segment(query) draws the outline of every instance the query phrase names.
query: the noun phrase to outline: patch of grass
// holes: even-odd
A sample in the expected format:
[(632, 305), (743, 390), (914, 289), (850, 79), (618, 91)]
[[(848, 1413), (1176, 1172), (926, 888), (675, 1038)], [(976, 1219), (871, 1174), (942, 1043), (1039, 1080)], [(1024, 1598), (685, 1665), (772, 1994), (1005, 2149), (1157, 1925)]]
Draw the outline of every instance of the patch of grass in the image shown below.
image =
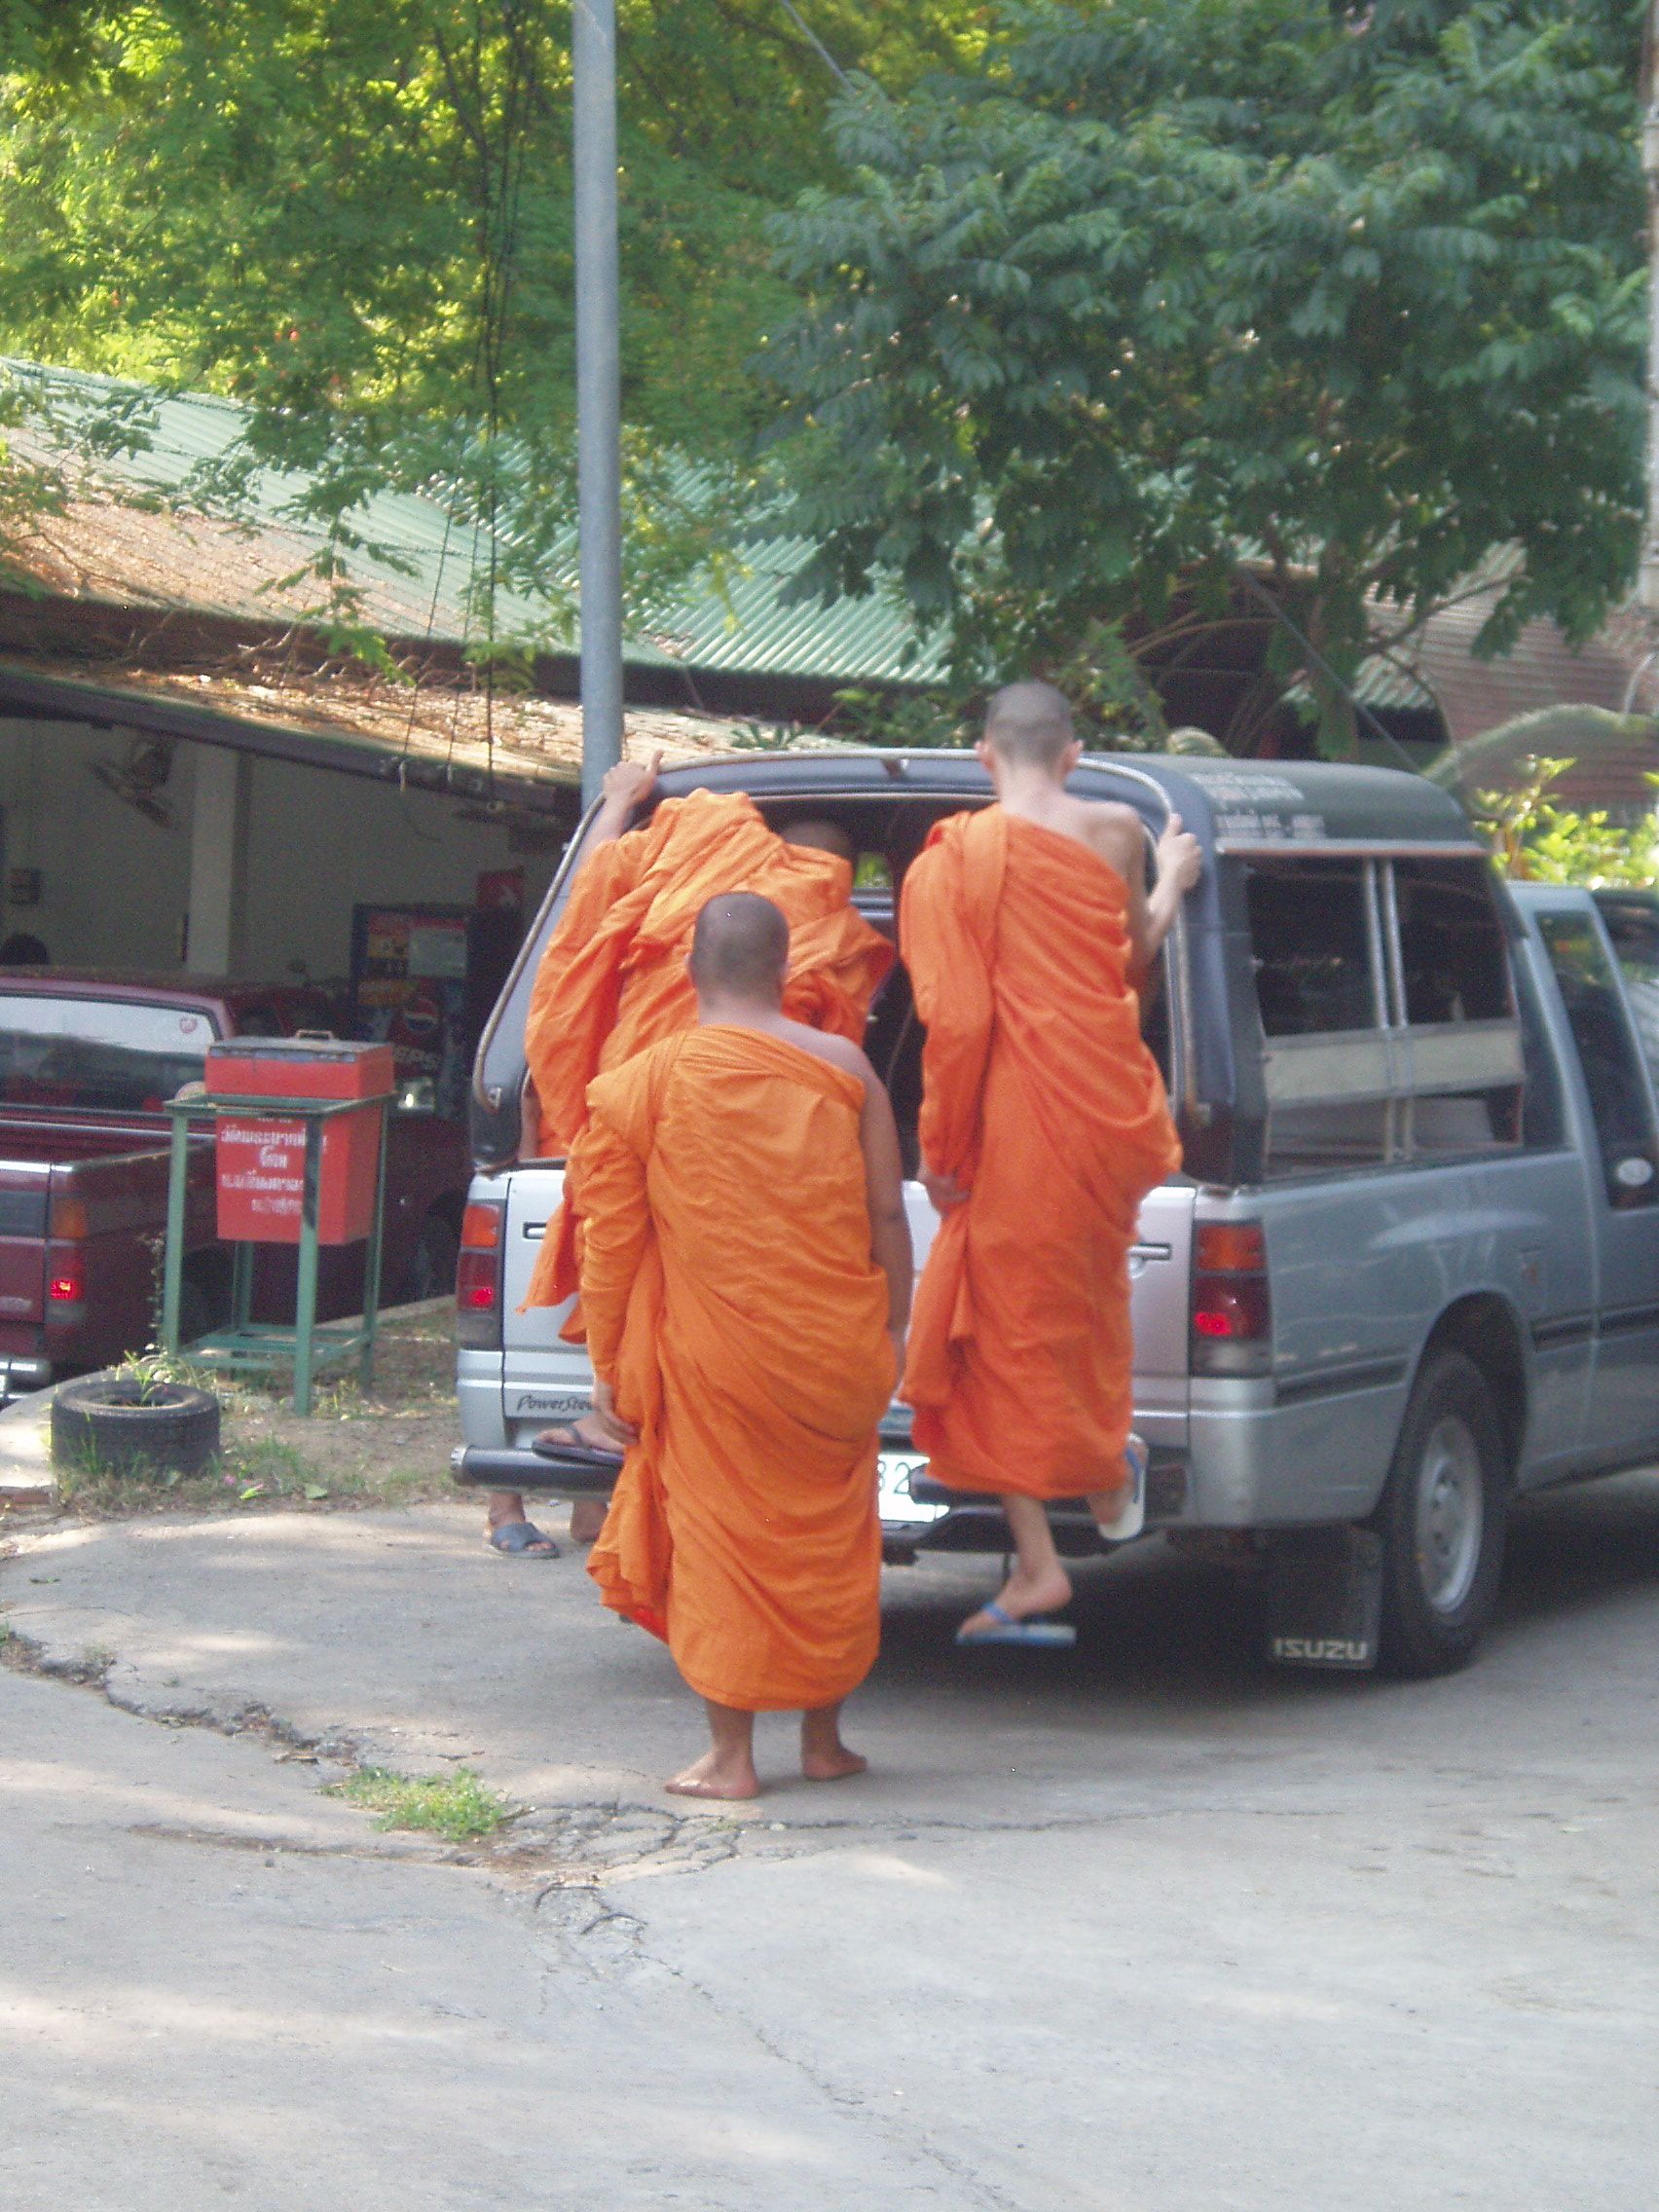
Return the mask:
[(295, 1446), (272, 1436), (229, 1443), (220, 1457), (220, 1487), (237, 1491), (238, 1502), (250, 1502), (261, 1497), (327, 1496), (328, 1484), (320, 1469)]
[(205, 1365), (191, 1360), (187, 1353), (170, 1354), (158, 1346), (153, 1346), (141, 1353), (129, 1354), (111, 1371), (115, 1380), (134, 1382), (148, 1391), (158, 1384), (167, 1383), (211, 1390), (214, 1386), (211, 1372)]
[(354, 1467), (323, 1468), (281, 1438), (264, 1437), (229, 1444), (219, 1461), (202, 1474), (118, 1472), (101, 1467), (57, 1462), (55, 1469), (60, 1504), (73, 1512), (103, 1518), (119, 1518), (165, 1511), (250, 1510), (256, 1508), (401, 1507), (455, 1494), (446, 1467), (383, 1467), (368, 1461)]
[(404, 1829), (433, 1832), (457, 1842), (479, 1840), (491, 1836), (519, 1816), (516, 1807), (485, 1786), (474, 1771), (463, 1767), (447, 1776), (404, 1777), (383, 1768), (365, 1766), (344, 1782), (328, 1786), (324, 1793), (338, 1796), (379, 1815), (375, 1825), (381, 1830)]
[(375, 1507), (400, 1508), (456, 1494), (447, 1470), (455, 1429), (454, 1349), (447, 1309), (387, 1322), (378, 1349), (373, 1389), (365, 1396), (353, 1372), (329, 1376), (317, 1392), (313, 1417), (302, 1420), (290, 1409), (291, 1376), (283, 1369), (265, 1375), (235, 1373), (152, 1352), (124, 1364), (133, 1381), (197, 1382), (219, 1393), (223, 1411), (222, 1456), (203, 1474), (119, 1472), (95, 1459), (58, 1469), (58, 1499), (73, 1512), (98, 1518), (121, 1518), (166, 1511), (325, 1510)]
[(60, 1500), (77, 1511), (116, 1515), (183, 1507), (192, 1508), (270, 1502), (326, 1499), (331, 1493), (327, 1478), (298, 1450), (274, 1438), (230, 1443), (217, 1461), (200, 1473), (185, 1476), (174, 1470), (117, 1470), (101, 1462), (95, 1453), (55, 1461)]
[(457, 1493), (446, 1465), (438, 1468), (374, 1467), (358, 1471), (347, 1470), (330, 1477), (329, 1497), (334, 1500), (353, 1505), (398, 1507), (434, 1499), (453, 1500)]
[(344, 1420), (360, 1418), (370, 1409), (366, 1404), (358, 1378), (353, 1374), (317, 1388), (313, 1391), (313, 1419)]

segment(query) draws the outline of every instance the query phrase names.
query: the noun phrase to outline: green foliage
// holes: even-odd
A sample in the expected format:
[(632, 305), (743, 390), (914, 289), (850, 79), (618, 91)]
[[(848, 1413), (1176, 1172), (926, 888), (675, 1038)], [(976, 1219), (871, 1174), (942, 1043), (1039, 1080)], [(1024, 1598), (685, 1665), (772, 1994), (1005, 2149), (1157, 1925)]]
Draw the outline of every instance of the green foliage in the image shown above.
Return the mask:
[(377, 1813), (376, 1828), (434, 1832), (452, 1841), (461, 1842), (489, 1838), (519, 1816), (507, 1800), (482, 1784), (474, 1770), (462, 1767), (446, 1776), (403, 1777), (382, 1767), (364, 1766), (343, 1783), (328, 1786), (324, 1792)]
[(975, 737), (962, 703), (940, 691), (903, 692), (852, 685), (835, 693), (839, 723), (855, 743), (891, 750), (953, 749), (971, 745)]
[[(1157, 752), (1168, 749), (1169, 731), (1161, 703), (1117, 624), (1097, 621), (1086, 624), (1075, 643), (1044, 663), (1044, 673), (1071, 699), (1078, 731), (1090, 751)], [(839, 719), (857, 742), (900, 750), (970, 748), (979, 735), (983, 705), (974, 689), (961, 685), (903, 692), (852, 686), (835, 693)], [(1007, 657), (992, 665), (1020, 666), (1017, 638), (1007, 640)]]
[[(478, 517), (497, 523), (500, 554), (479, 585), (473, 629), (483, 658), (495, 651), (495, 585), (559, 596), (573, 497), (569, 0), (90, 0), (69, 9), (0, 0), (0, 68), (12, 67), (0, 189), (0, 349), (31, 358), (236, 397), (249, 409), (247, 434), (228, 459), (197, 469), (183, 498), (235, 516), (267, 466), (305, 470), (311, 483), (295, 513), (323, 542), (300, 573), (343, 647), (373, 653), (351, 574), (368, 492), (432, 488), (453, 507), (459, 548)], [(764, 407), (742, 364), (791, 297), (769, 264), (763, 219), (806, 185), (835, 175), (822, 126), (832, 74), (771, 0), (622, 0), (619, 52), (629, 575), (639, 603), (720, 542), (751, 480), (749, 455)], [(841, 62), (900, 85), (974, 50), (986, 9), (956, 0), (894, 10), (880, 0), (816, 0), (814, 26)], [(679, 448), (700, 460), (694, 484), (664, 465)]]
[(0, 69), (25, 69), (44, 79), (62, 81), (72, 77), (85, 62), (93, 30), (115, 13), (116, 0), (0, 0)]
[[(1640, 825), (1618, 824), (1602, 808), (1582, 812), (1560, 805), (1546, 796), (1552, 785), (1575, 764), (1567, 758), (1530, 758), (1522, 763), (1524, 780), (1511, 791), (1479, 793), (1470, 810), (1477, 827), (1487, 836), (1505, 873), (1520, 879), (1579, 885), (1590, 889), (1659, 885), (1659, 822), (1651, 812)], [(1659, 775), (1646, 778), (1659, 790)]]
[[(1404, 635), (1499, 547), (1516, 555), (1479, 642), (1498, 651), (1536, 614), (1585, 638), (1631, 572), (1640, 506), (1642, 201), (1637, 155), (1638, 16), (1623, 0), (1429, 0), (1348, 15), (1308, 0), (1098, 0), (1013, 9), (976, 69), (898, 96), (866, 84), (837, 103), (832, 122), (852, 189), (814, 192), (774, 229), (781, 271), (811, 304), (767, 349), (771, 377), (803, 452), (798, 525), (822, 546), (806, 586), (827, 597), (866, 590), (879, 571), (899, 575), (918, 615), (946, 629), (963, 687), (1014, 666), (1059, 672), (1088, 655), (1096, 625), (1123, 623), (1131, 642), (1177, 610), (1218, 621), (1236, 563), (1249, 559), (1341, 680), (1357, 672), (1379, 602), (1390, 636)], [(1269, 665), (1279, 686), (1307, 681), (1327, 751), (1352, 743), (1346, 698), (1279, 633)]]

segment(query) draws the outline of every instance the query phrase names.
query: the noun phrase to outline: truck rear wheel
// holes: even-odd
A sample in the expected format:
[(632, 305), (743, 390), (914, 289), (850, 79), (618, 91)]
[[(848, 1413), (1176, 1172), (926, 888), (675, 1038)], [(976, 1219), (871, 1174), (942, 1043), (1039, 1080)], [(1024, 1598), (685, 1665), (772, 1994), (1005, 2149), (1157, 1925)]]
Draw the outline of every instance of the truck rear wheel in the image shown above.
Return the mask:
[(1373, 1523), (1384, 1545), (1380, 1656), (1384, 1670), (1401, 1677), (1426, 1677), (1458, 1668), (1472, 1655), (1495, 1609), (1501, 1573), (1509, 1490), (1504, 1432), (1488, 1383), (1480, 1369), (1461, 1351), (1432, 1353), (1419, 1375), (1407, 1409), (1387, 1484)]
[(410, 1304), (454, 1296), (460, 1252), (459, 1235), (453, 1223), (442, 1213), (434, 1210), (426, 1216), (415, 1250), (398, 1290), (396, 1303)]

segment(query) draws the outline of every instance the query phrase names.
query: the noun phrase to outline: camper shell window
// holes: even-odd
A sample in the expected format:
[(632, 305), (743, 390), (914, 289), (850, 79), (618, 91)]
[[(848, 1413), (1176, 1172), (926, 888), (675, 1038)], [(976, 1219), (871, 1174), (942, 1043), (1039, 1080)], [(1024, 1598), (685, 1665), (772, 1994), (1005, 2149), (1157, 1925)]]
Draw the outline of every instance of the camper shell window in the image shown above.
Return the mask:
[(1257, 857), (1247, 866), (1246, 902), (1262, 1036), (1267, 1123), (1264, 1169), (1271, 1180), (1382, 1164), (1440, 1161), (1516, 1146), (1524, 1140), (1524, 1054), (1504, 929), (1485, 858), (1472, 853), (1466, 858), (1401, 854)]

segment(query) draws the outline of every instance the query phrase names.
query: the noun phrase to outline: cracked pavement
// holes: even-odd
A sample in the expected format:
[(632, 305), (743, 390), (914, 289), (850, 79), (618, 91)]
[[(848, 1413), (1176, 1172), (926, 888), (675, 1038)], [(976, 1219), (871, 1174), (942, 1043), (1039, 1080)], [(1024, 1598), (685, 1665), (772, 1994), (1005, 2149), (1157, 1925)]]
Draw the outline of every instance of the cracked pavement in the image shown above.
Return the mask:
[[(883, 1659), (849, 1719), (872, 1775), (826, 1788), (790, 1777), (788, 1722), (761, 1723), (762, 1798), (749, 1808), (684, 1808), (656, 1786), (696, 1741), (696, 1714), (660, 1648), (601, 1613), (580, 1561), (504, 1563), (481, 1547), (476, 1507), (49, 1525), (15, 1536), (0, 1581), (15, 1665), (0, 1671), (0, 1869), (8, 1912), (0, 1971), (0, 2198), (19, 2212), (310, 2208), (679, 2207), (704, 2212), (966, 2207), (971, 2212), (1255, 2212), (1286, 2194), (1329, 2212), (1484, 2204), (1511, 2212), (1649, 2212), (1656, 2112), (1659, 1475), (1547, 1499), (1520, 1516), (1502, 1621), (1475, 1669), (1426, 1685), (1272, 1675), (1253, 1658), (1253, 1599), (1228, 1574), (1147, 1545), (1080, 1577), (1077, 1653), (956, 1652), (948, 1635), (995, 1563), (937, 1563), (889, 1574)], [(420, 1773), (466, 1763), (529, 1810), (495, 1846), (388, 1834), (318, 1787), (358, 1757)]]

